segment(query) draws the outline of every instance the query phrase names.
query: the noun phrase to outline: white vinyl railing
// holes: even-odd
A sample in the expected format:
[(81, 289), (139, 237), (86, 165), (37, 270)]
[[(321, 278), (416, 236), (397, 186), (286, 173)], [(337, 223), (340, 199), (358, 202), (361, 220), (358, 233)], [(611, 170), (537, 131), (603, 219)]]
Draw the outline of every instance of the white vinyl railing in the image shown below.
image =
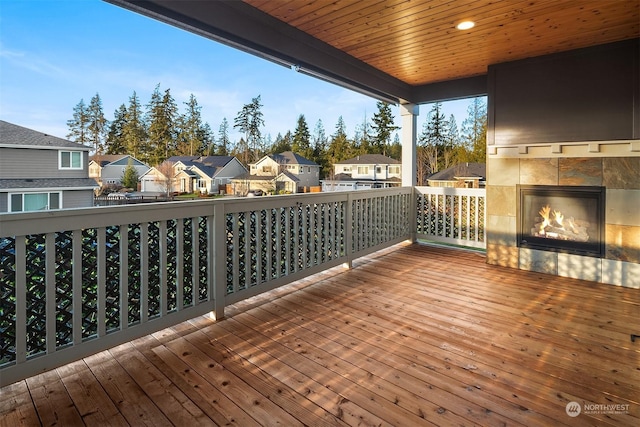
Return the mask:
[(417, 238), (431, 241), (478, 248), (486, 248), (486, 229), (485, 225), (486, 211), (486, 189), (476, 189), (441, 187), (416, 187), (417, 198), (416, 203), (416, 226)]
[(26, 213), (0, 214), (0, 387), (211, 311), (216, 318), (223, 318), (225, 306), (337, 265), (348, 264), (355, 258), (415, 237), (415, 197), (413, 188), (391, 189), (238, 199), (233, 198)]

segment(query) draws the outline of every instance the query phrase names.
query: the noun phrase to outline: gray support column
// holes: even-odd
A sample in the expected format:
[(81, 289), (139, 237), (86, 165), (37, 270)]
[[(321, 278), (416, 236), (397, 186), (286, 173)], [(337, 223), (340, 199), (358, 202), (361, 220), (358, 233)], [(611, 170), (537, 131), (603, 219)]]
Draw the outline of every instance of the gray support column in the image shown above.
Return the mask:
[(407, 186), (412, 187), (416, 185), (417, 181), (416, 141), (417, 139), (417, 117), (419, 113), (419, 106), (415, 104), (401, 104), (400, 109), (402, 120), (401, 142), (402, 146), (402, 186)]

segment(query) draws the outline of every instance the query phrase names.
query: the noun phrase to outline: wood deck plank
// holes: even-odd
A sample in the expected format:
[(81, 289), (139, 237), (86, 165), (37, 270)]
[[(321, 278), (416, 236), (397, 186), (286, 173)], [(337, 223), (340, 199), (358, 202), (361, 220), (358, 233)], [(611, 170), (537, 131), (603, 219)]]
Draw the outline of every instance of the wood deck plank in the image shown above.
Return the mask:
[(137, 384), (171, 422), (174, 425), (188, 425), (192, 423), (204, 427), (217, 425), (214, 421), (210, 418), (166, 377), (154, 364), (137, 350), (130, 342), (110, 350), (110, 352)]
[(27, 385), (25, 381), (20, 382), (0, 388), (0, 426), (4, 427), (25, 426), (32, 426), (41, 424), (39, 418)]
[(252, 363), (240, 355), (243, 348), (247, 346), (247, 342), (235, 343), (238, 345), (229, 347), (222, 344), (225, 339), (231, 336), (231, 334), (220, 333), (220, 329), (213, 339), (203, 332), (209, 329), (214, 325), (210, 325), (197, 332), (189, 334), (185, 338), (214, 361), (239, 378), (257, 391), (280, 407), (284, 409), (305, 425), (324, 426), (329, 427), (341, 425), (341, 421), (327, 413), (322, 407), (315, 404), (273, 376), (266, 373), (257, 365)]
[(45, 426), (62, 425), (75, 426), (84, 424), (80, 415), (59, 376), (56, 370), (52, 370), (27, 379), (28, 386), (41, 423)]
[(107, 350), (96, 354), (85, 359), (89, 367), (106, 392), (117, 407), (119, 411), (131, 425), (136, 425), (154, 427), (171, 426), (172, 424), (149, 397), (144, 393), (127, 372)]
[[(371, 425), (392, 426), (437, 425), (640, 426), (640, 344), (629, 340), (630, 333), (639, 333), (640, 291), (579, 280), (487, 265), (479, 253), (415, 244), (401, 244), (353, 261), (354, 269), (333, 268), (226, 308), (227, 318), (214, 322), (209, 316), (201, 316), (77, 362), (0, 389), (0, 426), (62, 425), (209, 425), (266, 426), (281, 425), (348, 426)], [(583, 413), (574, 418), (566, 415), (566, 404), (629, 405), (625, 411)]]
[(85, 360), (82, 360), (57, 368), (57, 371), (65, 387), (84, 422), (87, 425), (124, 426), (128, 426), (129, 424), (105, 391), (100, 383), (86, 364)]

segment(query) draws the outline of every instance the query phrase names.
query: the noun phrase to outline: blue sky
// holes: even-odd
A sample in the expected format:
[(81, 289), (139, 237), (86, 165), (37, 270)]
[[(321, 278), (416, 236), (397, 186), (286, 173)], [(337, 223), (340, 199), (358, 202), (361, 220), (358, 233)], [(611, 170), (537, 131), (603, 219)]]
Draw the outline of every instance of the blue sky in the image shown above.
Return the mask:
[[(161, 92), (169, 88), (182, 113), (189, 96), (193, 93), (201, 107), (202, 119), (209, 123), (216, 137), (223, 117), (230, 123), (231, 139), (235, 141), (240, 135), (231, 127), (239, 111), (256, 96), (261, 95), (265, 125), (263, 135), (270, 134), (273, 140), (280, 133), (295, 129), (298, 116), (303, 113), (312, 133), (318, 120), (322, 120), (327, 136), (333, 133), (339, 117), (343, 116), (349, 136), (353, 136), (357, 127), (377, 111), (376, 100), (349, 90), (297, 73), (292, 70), (99, 0), (0, 0), (0, 119), (63, 138), (68, 132), (67, 121), (72, 118), (73, 109), (82, 98), (87, 105), (96, 92), (101, 96), (105, 118), (112, 121), (114, 111), (122, 104), (128, 105), (129, 98), (135, 90), (143, 105), (147, 103), (156, 85), (160, 84)], [(459, 129), (466, 115), (468, 100), (444, 103), (444, 115), (455, 114)], [(423, 104), (420, 108), (419, 127), (425, 120), (430, 106)], [(391, 107), (398, 124), (400, 120), (398, 107)]]

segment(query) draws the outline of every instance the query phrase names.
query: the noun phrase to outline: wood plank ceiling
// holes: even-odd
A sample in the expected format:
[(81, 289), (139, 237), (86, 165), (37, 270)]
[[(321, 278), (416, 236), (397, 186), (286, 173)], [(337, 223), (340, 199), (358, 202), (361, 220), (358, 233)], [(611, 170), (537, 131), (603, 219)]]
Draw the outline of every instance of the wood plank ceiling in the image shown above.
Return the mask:
[[(640, 31), (640, 1), (636, 0), (425, 0), (421, 1), (409, 0), (243, 0), (248, 4), (412, 86), (487, 74), (487, 65), (639, 37)], [(462, 20), (473, 20), (477, 25), (470, 30), (460, 31), (454, 26)]]

